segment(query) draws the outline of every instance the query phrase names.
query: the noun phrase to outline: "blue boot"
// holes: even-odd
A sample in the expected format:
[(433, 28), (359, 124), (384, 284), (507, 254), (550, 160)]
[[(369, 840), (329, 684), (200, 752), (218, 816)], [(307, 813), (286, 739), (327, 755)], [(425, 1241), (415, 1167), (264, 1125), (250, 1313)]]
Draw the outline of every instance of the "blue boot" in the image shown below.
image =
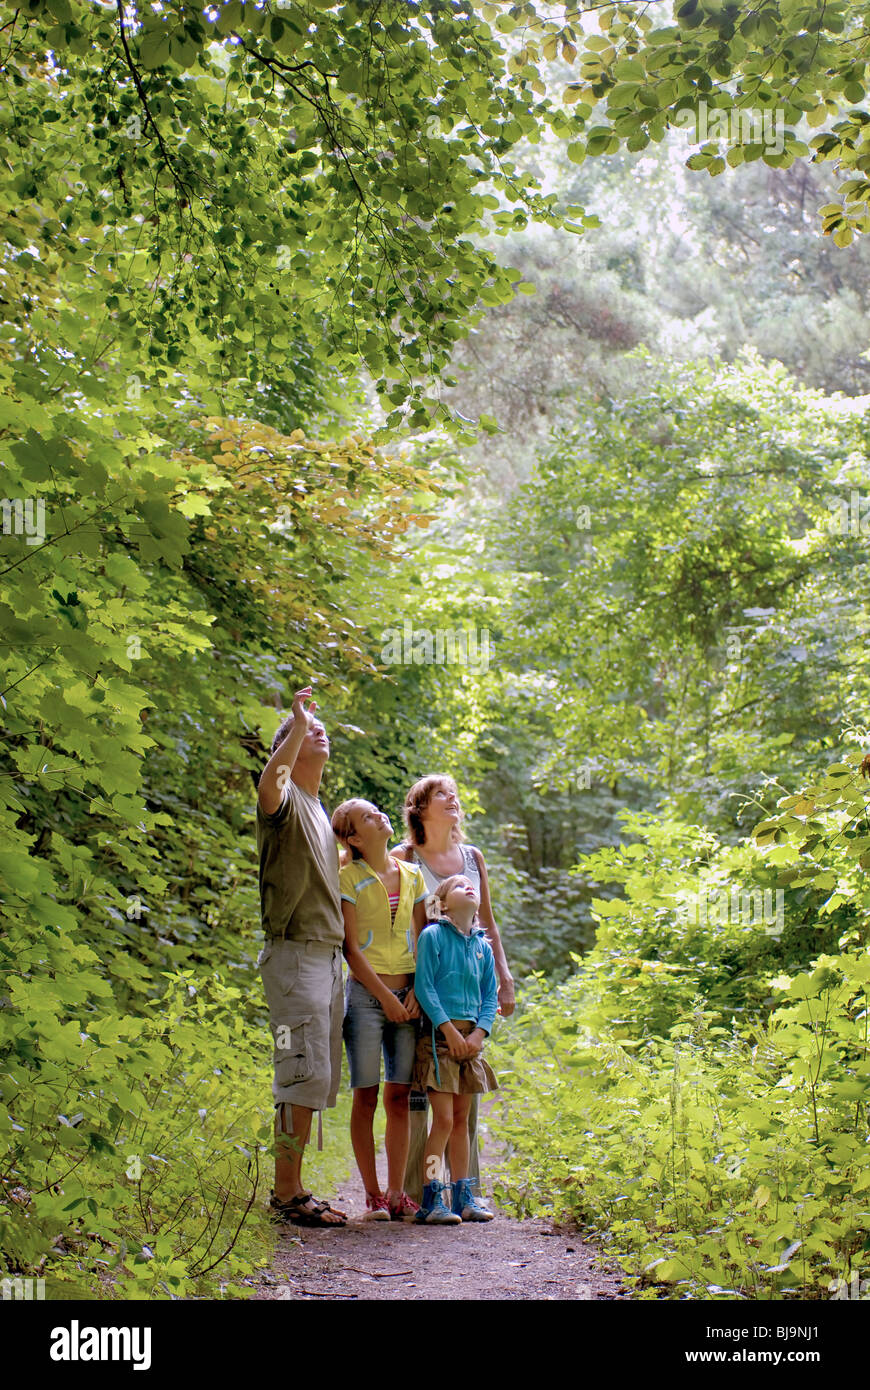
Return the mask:
[(459, 1216), (462, 1221), (469, 1222), (485, 1222), (493, 1219), (494, 1213), (488, 1210), (474, 1193), (470, 1179), (466, 1178), (457, 1181), (453, 1184), (452, 1205), (452, 1211)]
[(446, 1185), (436, 1180), (425, 1185), (423, 1189), (423, 1203), (415, 1218), (416, 1223), (439, 1224), (460, 1224), (462, 1217), (452, 1212), (444, 1200), (444, 1191), (448, 1190)]

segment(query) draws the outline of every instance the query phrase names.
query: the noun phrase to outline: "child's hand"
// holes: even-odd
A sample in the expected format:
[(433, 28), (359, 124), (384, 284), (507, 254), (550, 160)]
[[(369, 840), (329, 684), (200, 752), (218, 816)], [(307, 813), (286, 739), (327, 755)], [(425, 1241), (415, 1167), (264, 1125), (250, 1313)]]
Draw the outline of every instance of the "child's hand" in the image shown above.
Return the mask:
[(405, 998), (405, 1006), (410, 1019), (417, 1019), (422, 1017), (422, 1010), (416, 998), (413, 988), (412, 986)]
[(381, 1003), (387, 1018), (391, 1023), (404, 1023), (410, 1021), (411, 1016), (405, 1007), (392, 992), (389, 992), (387, 998)]
[(456, 1060), (465, 1060), (468, 1055), (467, 1041), (454, 1025), (448, 1021), (442, 1025), (442, 1032), (447, 1043), (449, 1055)]
[(479, 1028), (475, 1028), (465, 1039), (468, 1050), (468, 1059), (478, 1056), (482, 1051), (485, 1040), (485, 1034), (483, 1030)]

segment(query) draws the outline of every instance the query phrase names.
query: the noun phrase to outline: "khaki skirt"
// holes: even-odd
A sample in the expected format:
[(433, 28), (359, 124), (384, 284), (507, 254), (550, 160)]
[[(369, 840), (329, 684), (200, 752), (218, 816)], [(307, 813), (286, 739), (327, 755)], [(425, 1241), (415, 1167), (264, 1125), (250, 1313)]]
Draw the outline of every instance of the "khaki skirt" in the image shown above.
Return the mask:
[[(440, 1079), (436, 1076), (432, 1045), (432, 1030), (426, 1026), (418, 1040), (414, 1071), (414, 1085), (421, 1090), (431, 1089), (436, 1091), (457, 1094), (474, 1094), (498, 1089), (498, 1082), (492, 1069), (481, 1052), (473, 1059), (460, 1060), (450, 1057), (446, 1041), (436, 1032), (436, 1045)], [(455, 1025), (464, 1036), (468, 1036), (475, 1026), (468, 1022), (462, 1021)]]

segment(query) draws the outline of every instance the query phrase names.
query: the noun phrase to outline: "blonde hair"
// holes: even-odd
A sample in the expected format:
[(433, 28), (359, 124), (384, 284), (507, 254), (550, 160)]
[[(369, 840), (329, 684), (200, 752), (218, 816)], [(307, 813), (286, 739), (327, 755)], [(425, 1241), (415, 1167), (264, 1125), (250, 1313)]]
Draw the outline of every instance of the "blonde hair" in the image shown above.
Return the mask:
[(334, 833), (354, 860), (361, 858), (363, 853), (348, 843), (349, 836), (357, 833), (352, 818), (354, 810), (364, 803), (362, 798), (352, 798), (341, 803), (334, 811), (331, 820), (332, 829)]
[(467, 877), (463, 874), (454, 874), (443, 880), (436, 887), (431, 896), (441, 915), (443, 915), (446, 905), (446, 899), (455, 883), (460, 879)]

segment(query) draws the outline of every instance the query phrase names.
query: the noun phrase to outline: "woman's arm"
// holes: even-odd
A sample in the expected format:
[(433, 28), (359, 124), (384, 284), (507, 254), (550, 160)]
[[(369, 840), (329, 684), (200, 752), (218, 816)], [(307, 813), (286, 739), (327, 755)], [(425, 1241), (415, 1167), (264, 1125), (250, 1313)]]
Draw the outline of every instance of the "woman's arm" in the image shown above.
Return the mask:
[(486, 866), (481, 852), (475, 848), (473, 850), (480, 875), (481, 887), (481, 899), (478, 915), (485, 930), (493, 952), (495, 968), (498, 980), (498, 1002), (502, 1015), (506, 1017), (513, 1013), (515, 1006), (514, 982), (508, 964), (498, 929), (493, 916)]
[(493, 953), (489, 952), (484, 961), (481, 982), (481, 1007), (477, 1022), (477, 1027), (483, 1030), (487, 1035), (491, 1034), (494, 1020), (498, 1005), (498, 997), (497, 982), (494, 964)]
[(345, 937), (342, 949), (352, 974), (381, 1004), (388, 1019), (395, 1023), (410, 1021), (411, 1016), (405, 1007), (381, 980), (366, 960), (358, 942), (355, 905), (342, 899), (342, 906), (345, 928)]

